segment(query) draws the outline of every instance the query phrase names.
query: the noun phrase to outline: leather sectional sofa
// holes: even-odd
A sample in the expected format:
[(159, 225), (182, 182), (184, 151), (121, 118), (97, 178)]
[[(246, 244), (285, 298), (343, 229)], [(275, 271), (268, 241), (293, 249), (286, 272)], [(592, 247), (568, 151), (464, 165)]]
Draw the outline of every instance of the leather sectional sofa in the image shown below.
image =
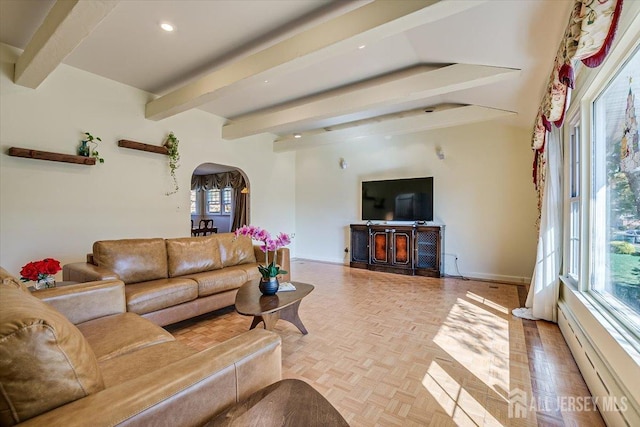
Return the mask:
[[(170, 324), (234, 304), (238, 288), (248, 280), (259, 279), (258, 262), (264, 262), (265, 253), (246, 236), (237, 237), (232, 233), (222, 233), (203, 237), (108, 240), (98, 241), (93, 244), (93, 253), (88, 255), (86, 263), (74, 263), (63, 266), (63, 280), (81, 282), (105, 280), (120, 280), (125, 283), (126, 310), (140, 315), (161, 326)], [(289, 271), (290, 258), (288, 248), (280, 248), (278, 252), (277, 262), (285, 271)], [(288, 273), (280, 277), (280, 281), (290, 281)]]
[(277, 334), (261, 329), (254, 329), (201, 352), (196, 351), (178, 342), (164, 329), (126, 309), (125, 284), (119, 280), (82, 283), (37, 291), (32, 294), (22, 284), (0, 269), (0, 410), (0, 426), (129, 426), (200, 426), (256, 391), (281, 379), (281, 340)]

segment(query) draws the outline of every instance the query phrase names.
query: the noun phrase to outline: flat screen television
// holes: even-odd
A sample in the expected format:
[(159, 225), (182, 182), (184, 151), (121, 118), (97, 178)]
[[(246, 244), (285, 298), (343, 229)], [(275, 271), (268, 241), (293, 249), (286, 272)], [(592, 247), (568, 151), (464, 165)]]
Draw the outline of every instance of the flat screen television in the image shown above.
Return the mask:
[(433, 177), (422, 177), (418, 178), (369, 181), (362, 181), (362, 220), (371, 221), (433, 221)]

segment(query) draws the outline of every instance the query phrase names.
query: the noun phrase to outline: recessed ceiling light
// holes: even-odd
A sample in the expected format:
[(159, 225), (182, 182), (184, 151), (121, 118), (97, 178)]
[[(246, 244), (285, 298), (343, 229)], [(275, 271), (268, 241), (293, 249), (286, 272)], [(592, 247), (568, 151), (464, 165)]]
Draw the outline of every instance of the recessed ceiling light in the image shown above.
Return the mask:
[(163, 30), (167, 32), (171, 32), (175, 29), (173, 25), (165, 22), (166, 23), (161, 23), (160, 26)]
[(363, 49), (367, 46), (365, 45), (362, 45), (358, 46), (358, 49)]
[(264, 83), (268, 83), (269, 81), (270, 80), (266, 79), (265, 78)]
[(294, 138), (298, 139), (302, 137), (302, 135), (298, 133), (295, 133), (293, 134)]

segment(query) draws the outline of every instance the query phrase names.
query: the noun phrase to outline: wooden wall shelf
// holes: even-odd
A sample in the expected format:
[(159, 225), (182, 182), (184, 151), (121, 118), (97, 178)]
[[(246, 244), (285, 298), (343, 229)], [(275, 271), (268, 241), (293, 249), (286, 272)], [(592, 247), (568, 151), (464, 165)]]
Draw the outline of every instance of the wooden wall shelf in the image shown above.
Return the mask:
[(28, 149), (15, 147), (11, 147), (8, 151), (8, 155), (18, 157), (61, 162), (88, 165), (95, 165), (96, 159), (92, 157), (86, 157), (82, 156), (65, 154)]
[(168, 149), (163, 146), (158, 146), (127, 140), (118, 140), (118, 146), (121, 147), (143, 151), (151, 152), (161, 154), (168, 155)]

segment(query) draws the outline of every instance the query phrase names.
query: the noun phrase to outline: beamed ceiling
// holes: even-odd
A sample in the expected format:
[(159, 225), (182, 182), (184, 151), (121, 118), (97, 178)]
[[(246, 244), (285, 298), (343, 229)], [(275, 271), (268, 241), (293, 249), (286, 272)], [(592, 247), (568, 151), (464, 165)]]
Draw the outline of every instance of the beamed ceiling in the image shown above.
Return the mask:
[[(414, 1), (392, 0), (359, 1), (293, 0), (193, 1), (109, 0), (0, 0), (0, 42), (23, 50), (16, 63), (14, 81), (18, 84), (36, 89), (62, 63), (147, 91), (154, 95), (143, 111), (147, 119), (157, 121), (197, 108), (227, 119), (219, 137), (234, 140), (264, 133), (272, 135), (274, 150), (283, 151), (324, 144), (342, 143), (366, 136), (390, 136), (489, 120), (531, 129), (572, 3), (568, 0), (432, 0)], [(159, 27), (164, 21), (176, 26), (170, 34)]]

